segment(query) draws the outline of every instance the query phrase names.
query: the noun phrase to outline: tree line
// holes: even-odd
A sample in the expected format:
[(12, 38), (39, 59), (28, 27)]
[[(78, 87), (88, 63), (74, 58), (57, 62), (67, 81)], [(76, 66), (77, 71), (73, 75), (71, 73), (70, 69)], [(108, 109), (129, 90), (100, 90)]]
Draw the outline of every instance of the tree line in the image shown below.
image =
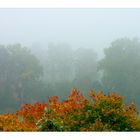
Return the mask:
[(15, 111), (19, 108), (21, 104), (32, 103), (38, 101), (47, 101), (47, 97), (58, 95), (62, 100), (67, 97), (68, 93), (72, 88), (76, 88), (80, 90), (84, 95), (91, 89), (103, 91), (107, 94), (109, 92), (116, 92), (125, 97), (127, 101), (133, 100), (140, 107), (139, 100), (140, 84), (140, 43), (138, 39), (121, 38), (116, 40), (111, 43), (109, 47), (104, 49), (104, 57), (99, 60), (95, 51), (91, 48), (86, 48), (72, 49), (71, 47), (64, 44), (57, 44), (59, 45), (50, 44), (46, 49), (42, 50), (38, 48), (29, 49), (29, 48), (21, 46), (20, 44), (10, 45), (5, 46), (0, 44), (0, 113), (4, 112)]

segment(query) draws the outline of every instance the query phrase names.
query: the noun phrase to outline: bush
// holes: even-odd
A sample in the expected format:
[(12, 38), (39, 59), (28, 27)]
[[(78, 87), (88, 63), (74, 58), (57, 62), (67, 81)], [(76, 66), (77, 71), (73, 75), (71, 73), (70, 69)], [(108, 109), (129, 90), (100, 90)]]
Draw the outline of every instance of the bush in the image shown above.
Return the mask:
[(59, 102), (57, 97), (53, 97), (49, 100), (50, 102), (46, 109), (44, 114), (42, 118), (38, 121), (37, 126), (39, 131), (139, 131), (140, 129), (140, 121), (137, 114), (135, 105), (132, 103), (127, 106), (124, 105), (124, 101), (122, 97), (114, 93), (110, 93), (107, 95), (103, 95), (103, 93), (101, 92), (90, 91), (90, 99), (88, 100), (83, 96), (76, 90), (73, 90), (67, 100), (62, 102)]
[(130, 103), (127, 107), (124, 103), (124, 99), (120, 96), (115, 93), (110, 93), (107, 95), (105, 95), (101, 92), (91, 91), (89, 94), (89, 99), (85, 98), (80, 92), (75, 89), (71, 91), (71, 92), (66, 101), (59, 101), (57, 96), (49, 97), (49, 104), (43, 103), (35, 103), (34, 105), (28, 104), (23, 105), (19, 111), (15, 114), (6, 114), (0, 115), (0, 131), (140, 131), (140, 119), (137, 112), (136, 107), (134, 103)]
[(46, 106), (46, 104), (44, 103), (35, 103), (34, 105), (28, 104), (23, 105), (19, 111), (15, 114), (11, 114), (9, 113), (1, 115), (0, 116), (0, 131), (37, 131), (36, 122), (38, 120), (41, 118), (44, 111), (44, 109)]

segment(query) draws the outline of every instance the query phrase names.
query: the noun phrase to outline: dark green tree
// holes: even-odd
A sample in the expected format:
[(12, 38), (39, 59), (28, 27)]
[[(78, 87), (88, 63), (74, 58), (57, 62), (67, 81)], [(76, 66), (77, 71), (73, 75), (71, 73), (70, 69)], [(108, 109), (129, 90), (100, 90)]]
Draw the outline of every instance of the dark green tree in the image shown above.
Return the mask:
[(114, 91), (115, 91), (126, 97), (127, 97), (128, 100), (134, 100), (138, 104), (140, 97), (140, 85), (139, 87), (140, 79), (140, 41), (139, 43), (138, 39), (133, 39), (131, 40), (127, 38), (121, 38), (123, 39), (119, 39), (113, 42), (112, 43), (110, 47), (105, 49), (104, 52), (105, 56), (104, 57), (99, 63), (99, 69), (102, 73), (101, 83), (102, 85), (103, 90), (107, 92)]
[(40, 78), (42, 74), (42, 68), (39, 63), (39, 62), (35, 56), (26, 48), (21, 46), (20, 44), (15, 44), (17, 45), (2, 46), (1, 44), (0, 49), (0, 109), (6, 111), (10, 111), (19, 106), (20, 104), (33, 101), (34, 99), (34, 93), (36, 92), (37, 88), (40, 83)]

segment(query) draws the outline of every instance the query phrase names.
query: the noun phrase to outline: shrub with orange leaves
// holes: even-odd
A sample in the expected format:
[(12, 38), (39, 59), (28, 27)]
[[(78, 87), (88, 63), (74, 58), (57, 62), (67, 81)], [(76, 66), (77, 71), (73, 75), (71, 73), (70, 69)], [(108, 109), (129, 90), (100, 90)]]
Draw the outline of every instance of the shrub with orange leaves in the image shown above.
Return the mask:
[(49, 103), (35, 103), (34, 105), (30, 104), (26, 104), (21, 107), (21, 109), (14, 114), (6, 114), (0, 115), (0, 131), (140, 131), (140, 119), (137, 112), (136, 107), (134, 103), (130, 103), (130, 104), (126, 106), (122, 97), (115, 93), (110, 93), (107, 95), (105, 95), (101, 92), (91, 91), (89, 95), (91, 99), (86, 99), (78, 90), (74, 89), (71, 92), (66, 101), (59, 101), (57, 96), (49, 97)]
[(41, 118), (45, 108), (47, 105), (46, 103), (37, 103), (39, 102), (35, 103), (34, 105), (30, 104), (26, 104), (22, 105), (20, 109), (16, 114), (23, 117), (23, 119), (27, 121), (29, 123), (33, 123), (34, 124), (36, 120), (39, 120)]
[(37, 125), (39, 129), (39, 131), (70, 131), (74, 130), (73, 128), (78, 124), (79, 124), (73, 117), (78, 115), (79, 113), (80, 115), (80, 110), (83, 108), (87, 101), (83, 95), (79, 93), (80, 92), (75, 89), (74, 88), (68, 97), (68, 99), (64, 101), (58, 101), (58, 98), (54, 96), (49, 99), (50, 103), (48, 105), (45, 110), (45, 112), (42, 118), (38, 121)]
[(19, 111), (15, 114), (8, 114), (10, 113), (6, 114), (0, 115), (0, 131), (36, 131), (37, 129), (36, 124), (37, 120), (38, 120), (42, 117), (44, 110), (44, 109), (46, 106), (46, 104), (44, 103), (35, 103), (34, 105), (28, 104), (23, 105)]
[(37, 128), (33, 127), (29, 124), (24, 121), (21, 121), (19, 117), (21, 117), (14, 114), (2, 114), (4, 115), (0, 115), (0, 131), (35, 131), (36, 129)]
[(140, 120), (137, 116), (136, 108), (134, 104), (130, 104), (127, 106), (125, 106), (123, 97), (120, 96), (115, 93), (110, 93), (107, 95), (105, 95), (101, 92), (91, 91), (90, 94), (90, 100), (88, 100), (83, 96), (76, 90), (73, 90), (66, 101), (59, 102), (57, 97), (52, 97), (48, 106), (45, 110), (43, 117), (39, 120), (37, 124), (39, 132), (40, 131), (140, 131)]

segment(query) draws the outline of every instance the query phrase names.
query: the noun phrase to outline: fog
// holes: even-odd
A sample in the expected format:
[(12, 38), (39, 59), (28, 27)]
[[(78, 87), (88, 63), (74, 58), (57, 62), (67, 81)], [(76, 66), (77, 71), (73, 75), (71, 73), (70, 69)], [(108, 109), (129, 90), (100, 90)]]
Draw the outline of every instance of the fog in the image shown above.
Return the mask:
[(40, 101), (46, 101), (49, 96), (59, 96), (60, 100), (66, 99), (70, 91), (75, 88), (82, 92), (86, 97), (88, 92), (92, 89), (99, 91), (103, 91), (106, 95), (110, 92), (116, 92), (125, 98), (125, 104), (132, 100), (137, 106), (140, 111), (140, 105), (139, 101), (140, 97), (140, 88), (139, 84), (140, 82), (140, 32), (139, 28), (140, 24), (140, 9), (0, 9), (0, 113), (3, 112), (15, 111), (19, 108), (21, 104), (30, 103), (34, 103)]
[(126, 37), (140, 37), (139, 27), (140, 23), (140, 9), (0, 9), (0, 44), (10, 44), (19, 43), (23, 45), (30, 46), (34, 46), (34, 44), (39, 44), (45, 48), (48, 44), (52, 42), (56, 44), (61, 43), (65, 43), (69, 44), (72, 48), (87, 47), (91, 47), (95, 49), (100, 55), (103, 48), (108, 47), (113, 40), (117, 38)]

